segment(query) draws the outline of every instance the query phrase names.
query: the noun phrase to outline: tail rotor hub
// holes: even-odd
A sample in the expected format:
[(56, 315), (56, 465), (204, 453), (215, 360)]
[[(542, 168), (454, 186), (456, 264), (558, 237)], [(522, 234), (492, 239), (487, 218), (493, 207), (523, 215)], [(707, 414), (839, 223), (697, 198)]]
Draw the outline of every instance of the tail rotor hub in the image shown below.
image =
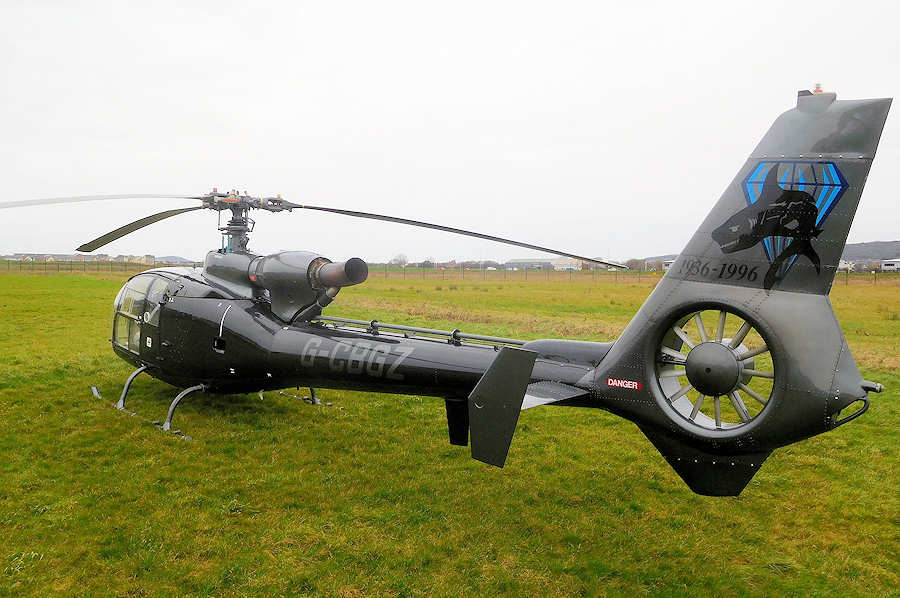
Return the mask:
[(724, 344), (713, 341), (698, 344), (689, 352), (685, 364), (686, 377), (697, 391), (708, 396), (722, 396), (727, 395), (736, 390), (740, 381), (742, 368), (735, 351)]

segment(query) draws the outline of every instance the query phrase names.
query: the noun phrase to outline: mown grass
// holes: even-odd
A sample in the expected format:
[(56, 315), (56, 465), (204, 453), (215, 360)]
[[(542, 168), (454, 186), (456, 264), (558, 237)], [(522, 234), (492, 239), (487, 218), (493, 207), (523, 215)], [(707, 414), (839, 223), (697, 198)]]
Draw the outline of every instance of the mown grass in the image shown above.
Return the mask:
[[(0, 276), (0, 596), (90, 595), (95, 596), (249, 595), (402, 596), (530, 595), (535, 596), (894, 596), (900, 583), (897, 401), (900, 384), (900, 287), (836, 285), (831, 298), (864, 376), (887, 384), (867, 415), (835, 432), (775, 452), (740, 498), (714, 499), (692, 494), (633, 425), (596, 410), (537, 408), (523, 413), (506, 468), (500, 471), (470, 460), (466, 449), (449, 446), (440, 400), (329, 391), (320, 393), (335, 407), (316, 407), (279, 395), (192, 398), (179, 409), (175, 422), (193, 441), (162, 433), (149, 422), (162, 418), (176, 388), (140, 377), (129, 400), (132, 417), (111, 407), (130, 368), (109, 349), (109, 310), (122, 276)], [(342, 293), (330, 314), (529, 338), (560, 336), (599, 340), (614, 339), (651, 289), (651, 283), (397, 280), (376, 279)], [(99, 385), (105, 399), (92, 399), (89, 384)]]

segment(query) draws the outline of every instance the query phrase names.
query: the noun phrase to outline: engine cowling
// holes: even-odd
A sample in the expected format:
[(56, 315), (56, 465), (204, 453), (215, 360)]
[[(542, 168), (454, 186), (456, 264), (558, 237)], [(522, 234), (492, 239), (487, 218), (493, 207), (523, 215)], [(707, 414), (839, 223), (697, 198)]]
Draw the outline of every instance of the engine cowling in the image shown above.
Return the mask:
[(334, 262), (316, 253), (297, 251), (287, 251), (254, 258), (246, 271), (252, 285), (268, 290), (273, 313), (287, 322), (299, 319), (307, 319), (321, 313), (321, 309), (333, 300), (340, 288), (365, 282), (368, 275), (368, 267), (365, 261), (359, 258), (352, 258), (343, 262)]

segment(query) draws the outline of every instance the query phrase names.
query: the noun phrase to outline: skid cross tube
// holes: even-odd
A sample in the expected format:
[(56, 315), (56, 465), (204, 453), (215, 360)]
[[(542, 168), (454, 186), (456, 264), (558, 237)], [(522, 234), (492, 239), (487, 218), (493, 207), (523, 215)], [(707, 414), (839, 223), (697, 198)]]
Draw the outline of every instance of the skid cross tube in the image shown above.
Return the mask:
[(127, 379), (119, 399), (115, 406), (118, 410), (125, 410), (125, 401), (131, 385), (136, 377), (147, 369), (147, 365), (143, 365), (135, 370)]
[(171, 422), (176, 409), (181, 400), (189, 394), (196, 391), (205, 391), (207, 386), (203, 384), (199, 384), (188, 388), (179, 393), (172, 402), (169, 408), (166, 419), (162, 426), (163, 431), (169, 431), (171, 428)]

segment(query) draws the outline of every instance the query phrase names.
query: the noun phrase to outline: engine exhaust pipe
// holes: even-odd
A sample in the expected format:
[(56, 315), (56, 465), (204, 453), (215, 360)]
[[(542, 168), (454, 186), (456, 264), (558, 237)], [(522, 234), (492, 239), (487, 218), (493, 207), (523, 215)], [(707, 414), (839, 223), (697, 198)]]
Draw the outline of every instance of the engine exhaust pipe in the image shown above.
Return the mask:
[(368, 265), (364, 260), (355, 257), (343, 262), (324, 262), (317, 265), (314, 263), (310, 269), (309, 274), (313, 287), (318, 288), (344, 287), (362, 283), (368, 278)]

